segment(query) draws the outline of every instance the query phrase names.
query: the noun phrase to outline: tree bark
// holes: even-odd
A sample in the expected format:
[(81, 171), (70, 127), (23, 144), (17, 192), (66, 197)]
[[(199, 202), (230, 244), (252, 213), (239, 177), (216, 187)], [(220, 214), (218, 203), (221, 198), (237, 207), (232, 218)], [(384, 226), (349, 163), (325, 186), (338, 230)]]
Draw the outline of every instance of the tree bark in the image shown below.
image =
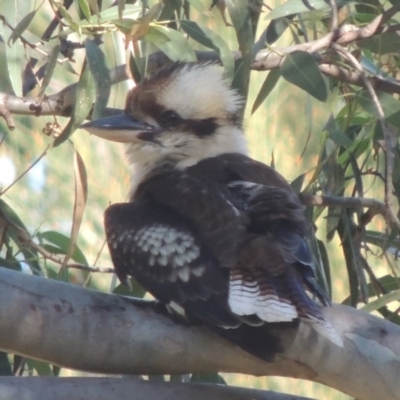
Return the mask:
[(400, 399), (400, 327), (387, 321), (349, 307), (337, 305), (322, 312), (343, 339), (344, 345), (342, 349), (317, 334), (308, 324), (301, 324), (298, 329), (276, 331), (282, 338), (284, 350), (273, 363), (265, 363), (251, 356), (203, 327), (176, 323), (158, 309), (156, 303), (135, 300), (125, 297), (101, 293), (81, 288), (76, 286), (0, 268), (0, 348), (5, 351), (31, 357), (65, 367), (86, 371), (111, 374), (173, 374), (219, 372), (232, 372), (256, 375), (268, 375), (287, 376), (311, 380), (325, 384), (359, 399), (370, 400), (382, 399), (389, 400)]

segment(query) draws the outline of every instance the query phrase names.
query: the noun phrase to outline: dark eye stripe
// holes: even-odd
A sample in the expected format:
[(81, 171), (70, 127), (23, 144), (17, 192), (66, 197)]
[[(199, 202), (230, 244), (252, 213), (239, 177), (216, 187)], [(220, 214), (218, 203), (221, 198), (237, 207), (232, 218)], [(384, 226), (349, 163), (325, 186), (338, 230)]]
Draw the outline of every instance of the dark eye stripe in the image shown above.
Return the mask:
[(194, 119), (190, 120), (186, 120), (186, 124), (187, 124), (189, 130), (195, 134), (196, 136), (201, 137), (209, 136), (215, 133), (215, 132), (217, 128), (217, 123), (216, 123), (214, 118), (207, 118), (209, 119), (196, 120)]

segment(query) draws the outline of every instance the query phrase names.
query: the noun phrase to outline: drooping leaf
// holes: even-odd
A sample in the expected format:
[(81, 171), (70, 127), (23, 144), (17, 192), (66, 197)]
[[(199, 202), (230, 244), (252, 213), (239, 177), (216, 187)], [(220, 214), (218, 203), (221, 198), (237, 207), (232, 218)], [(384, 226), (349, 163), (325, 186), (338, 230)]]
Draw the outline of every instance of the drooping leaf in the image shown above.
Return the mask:
[[(325, 10), (329, 10), (330, 6), (330, 3), (324, 0), (306, 0), (308, 1), (300, 0), (288, 0), (281, 5), (274, 8), (271, 12), (267, 14), (266, 19), (274, 19), (288, 16), (294, 14), (310, 11)], [(335, 0), (338, 7), (351, 3), (351, 0)]]
[[(6, 24), (2, 24), (2, 33), (5, 40), (8, 44), (6, 47), (7, 66), (9, 78), (12, 84), (14, 94), (21, 96), (23, 95), (22, 88), (23, 84), (22, 79), (23, 71), (25, 66), (24, 63), (26, 60), (24, 47), (19, 39), (14, 43), (8, 41), (13, 32)], [(12, 27), (16, 27), (19, 23), (32, 9), (33, 1), (32, 3), (25, 0), (13, 0), (10, 4), (10, 0), (0, 0), (0, 7), (1, 13)]]
[(11, 365), (6, 352), (0, 351), (0, 376), (11, 376), (13, 375)]
[(281, 76), (281, 72), (278, 68), (274, 69), (269, 72), (260, 89), (254, 102), (251, 113), (252, 115), (264, 101), (272, 91), (275, 87)]
[(301, 174), (290, 183), (290, 185), (292, 188), (296, 193), (300, 193), (302, 189), (304, 181), (306, 174)]
[(201, 13), (206, 12), (207, 10), (207, 8), (204, 3), (200, 0), (188, 0), (188, 1), (192, 7)]
[[(62, 233), (55, 231), (44, 231), (46, 232), (41, 232), (36, 235), (41, 239), (39, 240), (44, 240), (54, 245), (56, 247), (53, 249), (48, 245), (44, 244), (43, 246), (53, 252), (57, 254), (67, 254), (68, 249), (70, 245), (70, 238)], [(89, 265), (81, 249), (76, 245), (74, 251), (71, 257), (75, 262), (85, 265)], [(57, 248), (59, 249), (57, 252)]]
[(45, 72), (43, 78), (41, 89), (38, 95), (39, 98), (43, 96), (52, 78), (54, 70), (56, 66), (60, 47), (58, 43), (56, 46), (54, 46), (48, 57), (48, 60), (46, 66)]
[(192, 374), (190, 381), (191, 382), (208, 383), (221, 384), (226, 385), (225, 381), (220, 374), (216, 373), (194, 373), (196, 374)]
[(26, 243), (21, 238), (19, 230), (25, 231), (26, 234), (29, 234), (27, 229), (18, 215), (4, 200), (0, 199), (0, 213), (2, 214), (6, 221), (10, 223), (9, 229), (7, 229), (7, 233), (10, 237), (16, 244), (24, 257), (24, 260), (31, 270), (33, 274), (42, 275), (42, 271), (40, 265), (38, 261), (38, 254), (36, 250), (26, 246)]
[(163, 6), (161, 2), (159, 2), (150, 8), (150, 9), (146, 14), (133, 24), (130, 27), (129, 31), (125, 32), (126, 49), (130, 41), (135, 42), (141, 39), (145, 36), (149, 29), (150, 23), (157, 19), (160, 15), (162, 11)]
[(181, 26), (184, 31), (193, 39), (204, 46), (210, 48), (214, 50), (219, 54), (220, 58), (225, 70), (225, 74), (229, 81), (233, 80), (234, 70), (234, 59), (231, 51), (227, 43), (217, 34), (208, 28), (204, 26), (200, 27), (196, 22), (185, 20), (181, 22)]
[(253, 57), (253, 44), (254, 40), (249, 7), (247, 0), (227, 0), (226, 5), (235, 30), (242, 57), (237, 63), (236, 65), (234, 78), (232, 82), (232, 86), (237, 89), (244, 99), (247, 99), (248, 89), (249, 91), (250, 75), (250, 67)]
[(374, 311), (389, 304), (394, 301), (399, 301), (400, 299), (400, 290), (394, 290), (391, 292), (383, 295), (377, 299), (365, 305), (361, 308), (364, 311), (369, 312)]
[(36, 14), (37, 10), (38, 9), (36, 9), (27, 14), (18, 24), (14, 29), (11, 35), (8, 40), (8, 44), (10, 45), (10, 42), (15, 43), (16, 41), (28, 27), (32, 21)]
[[(323, 274), (321, 274), (321, 279), (324, 283), (324, 288), (328, 296), (332, 299), (332, 283), (331, 270), (329, 258), (328, 253), (326, 249), (326, 247), (323, 241), (317, 239), (316, 241), (318, 246), (320, 261), (321, 266), (323, 270)], [(318, 273), (317, 276), (318, 278)]]
[(100, 13), (99, 4), (98, 0), (87, 0), (89, 6), (91, 10), (95, 15), (98, 21), (100, 21)]
[[(381, 105), (387, 122), (392, 124), (400, 128), (400, 101), (396, 99), (391, 95), (387, 93), (378, 91), (376, 92), (378, 100)], [(379, 115), (376, 106), (369, 93), (367, 90), (361, 90), (356, 93), (356, 97), (360, 105), (367, 111), (378, 119)]]
[(87, 199), (87, 177), (86, 168), (83, 160), (79, 153), (80, 152), (75, 151), (74, 160), (75, 193), (73, 215), (70, 239), (65, 257), (63, 261), (62, 267), (65, 267), (69, 260), (71, 258), (75, 251), (78, 235), (82, 221)]
[(355, 246), (351, 232), (351, 224), (349, 216), (347, 210), (342, 210), (342, 217), (339, 222), (338, 226), (338, 230), (346, 263), (347, 270), (350, 290), (350, 302), (351, 306), (355, 307), (359, 300), (360, 291), (359, 282), (359, 278), (357, 260), (357, 250)]
[(51, 367), (48, 363), (36, 360), (30, 359), (28, 359), (27, 362), (29, 368), (35, 370), (39, 376), (53, 376), (53, 372)]
[(308, 53), (304, 51), (296, 51), (287, 55), (281, 67), (281, 74), (287, 81), (299, 87), (307, 92), (314, 97), (321, 101), (326, 101), (328, 95), (325, 81), (314, 58)]
[(76, 22), (72, 16), (65, 7), (61, 5), (61, 6), (58, 7), (58, 10), (62, 16), (67, 22), (72, 30), (76, 32), (80, 35), (81, 33), (81, 29), (80, 25)]
[(395, 32), (387, 32), (382, 34), (373, 36), (367, 39), (364, 39), (358, 42), (358, 45), (362, 48), (368, 49), (374, 53), (381, 55), (389, 53), (393, 53), (397, 52), (400, 47), (400, 35)]
[(102, 116), (107, 105), (111, 89), (111, 80), (108, 67), (107, 69), (104, 53), (92, 40), (86, 39), (85, 45), (88, 63), (94, 82), (96, 94), (92, 117), (94, 121)]
[(162, 26), (150, 26), (149, 30), (144, 39), (144, 40), (152, 43), (168, 56), (173, 61), (189, 61), (193, 62), (197, 60), (194, 51), (186, 39), (181, 33), (173, 29)]
[(86, 0), (78, 0), (79, 7), (87, 21), (89, 21), (90, 23), (91, 15), (90, 8)]
[(84, 63), (79, 81), (77, 86), (76, 99), (72, 115), (68, 123), (59, 137), (56, 138), (54, 142), (54, 147), (58, 146), (68, 139), (83, 122), (87, 117), (92, 106), (94, 97), (95, 95), (94, 82), (86, 63)]

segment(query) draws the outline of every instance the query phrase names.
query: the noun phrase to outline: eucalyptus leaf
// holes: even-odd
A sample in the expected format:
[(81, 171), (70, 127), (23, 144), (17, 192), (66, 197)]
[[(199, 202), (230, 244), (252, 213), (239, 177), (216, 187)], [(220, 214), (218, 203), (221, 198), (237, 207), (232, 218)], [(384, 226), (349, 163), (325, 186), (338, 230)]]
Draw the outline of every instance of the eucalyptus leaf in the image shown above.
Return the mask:
[[(232, 82), (232, 86), (237, 89), (243, 98), (247, 100), (250, 80), (250, 67), (253, 57), (253, 52), (254, 34), (251, 23), (249, 5), (247, 0), (226, 0), (225, 2), (232, 22), (235, 30), (242, 58), (236, 63), (235, 74)], [(245, 103), (243, 108), (245, 108)]]
[(24, 17), (18, 24), (14, 29), (9, 39), (8, 38), (8, 43), (13, 42), (11, 43), (15, 43), (18, 38), (19, 38), (28, 27), (32, 21), (36, 14), (37, 10), (33, 10)]
[(394, 301), (399, 301), (400, 299), (400, 290), (394, 290), (391, 292), (383, 295), (377, 299), (367, 304), (360, 309), (367, 312), (371, 312), (376, 310), (389, 304)]
[[(330, 5), (329, 1), (321, 0), (289, 0), (274, 8), (271, 12), (267, 14), (266, 19), (272, 20), (273, 19), (290, 16), (290, 15), (309, 11), (326, 10), (330, 10)], [(350, 3), (353, 1), (347, 0), (336, 0), (336, 5), (339, 7)]]
[(261, 87), (253, 104), (253, 106), (251, 112), (253, 114), (265, 100), (275, 87), (281, 76), (281, 73), (279, 69), (274, 69), (270, 71), (269, 72)]
[(87, 21), (91, 22), (90, 21), (91, 17), (91, 13), (90, 8), (86, 0), (78, 0), (79, 7)]
[(77, 86), (76, 99), (72, 115), (62, 133), (54, 141), (54, 147), (58, 146), (68, 139), (83, 122), (87, 117), (92, 107), (93, 101), (95, 94), (95, 89), (94, 82), (86, 63), (84, 63), (79, 81)]
[(111, 80), (109, 70), (106, 65), (104, 53), (94, 41), (87, 39), (85, 42), (86, 51), (89, 68), (94, 81), (96, 94), (93, 112), (92, 115), (92, 119), (95, 120), (101, 117), (106, 109), (111, 89)]
[(59, 44), (55, 45), (57, 46), (54, 46), (48, 57), (48, 60), (46, 66), (45, 72), (43, 78), (42, 84), (38, 97), (42, 97), (44, 94), (52, 78), (55, 67), (56, 67), (60, 48)]
[(234, 59), (231, 51), (228, 45), (219, 35), (215, 33), (210, 29), (204, 26), (200, 27), (197, 23), (192, 21), (184, 20), (181, 24), (182, 29), (193, 39), (204, 46), (210, 48), (214, 50), (219, 54), (220, 58), (225, 70), (225, 75), (230, 82), (233, 78), (234, 72)]
[(195, 53), (183, 35), (179, 32), (173, 29), (162, 26), (150, 26), (148, 32), (144, 38), (144, 40), (152, 43), (162, 51), (173, 61), (189, 61), (193, 62), (197, 60)]
[(301, 88), (320, 101), (327, 101), (327, 89), (325, 81), (314, 58), (308, 53), (304, 51), (296, 51), (287, 55), (281, 67), (281, 74), (287, 81)]
[[(50, 243), (55, 246), (52, 252), (59, 254), (67, 254), (70, 244), (70, 238), (60, 232), (54, 231), (44, 231), (46, 232), (41, 232), (36, 235), (41, 239), (39, 240), (44, 240)], [(85, 265), (89, 265), (81, 249), (76, 245), (71, 257), (75, 262)], [(48, 245), (44, 244), (43, 246), (47, 246), (47, 249), (51, 250), (53, 248)]]

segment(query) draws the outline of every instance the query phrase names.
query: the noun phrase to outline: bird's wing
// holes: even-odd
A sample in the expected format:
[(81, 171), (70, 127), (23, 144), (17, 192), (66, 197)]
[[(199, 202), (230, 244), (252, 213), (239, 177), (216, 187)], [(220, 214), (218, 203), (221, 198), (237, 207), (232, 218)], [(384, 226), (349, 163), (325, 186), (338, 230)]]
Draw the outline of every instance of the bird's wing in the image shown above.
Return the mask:
[(228, 303), (228, 297), (230, 269), (220, 268), (218, 261), (188, 221), (169, 208), (153, 202), (136, 201), (132, 203), (114, 204), (107, 209), (105, 215), (105, 229), (111, 256), (119, 279), (124, 282), (128, 274), (135, 277), (138, 282), (158, 299), (177, 311), (181, 310), (191, 320), (200, 321), (245, 350), (256, 356), (266, 360), (272, 360), (277, 351), (282, 351), (280, 339), (273, 334), (269, 326), (264, 324), (256, 317), (238, 316), (231, 312)]
[(156, 172), (138, 187), (135, 199), (140, 201), (145, 200), (162, 205), (189, 223), (204, 244), (212, 253), (222, 267), (232, 268), (236, 263), (236, 254), (238, 244), (247, 230), (248, 217), (231, 203), (227, 197), (228, 191), (221, 190), (222, 186), (215, 180), (203, 180), (185, 171), (163, 169)]
[(218, 179), (220, 183), (225, 185), (232, 197), (230, 201), (248, 217), (246, 236), (239, 246), (238, 263), (231, 271), (229, 297), (230, 308), (237, 315), (256, 315), (261, 319), (268, 322), (289, 321), (295, 318), (300, 318), (311, 322), (324, 335), (340, 345), (341, 341), (338, 335), (324, 318), (319, 306), (308, 296), (307, 291), (318, 298), (323, 305), (330, 305), (329, 299), (316, 282), (313, 268), (312, 255), (306, 242), (307, 230), (303, 206), (289, 184), (271, 168), (240, 154), (226, 154), (204, 160), (191, 169), (195, 175), (208, 171), (208, 179)]

